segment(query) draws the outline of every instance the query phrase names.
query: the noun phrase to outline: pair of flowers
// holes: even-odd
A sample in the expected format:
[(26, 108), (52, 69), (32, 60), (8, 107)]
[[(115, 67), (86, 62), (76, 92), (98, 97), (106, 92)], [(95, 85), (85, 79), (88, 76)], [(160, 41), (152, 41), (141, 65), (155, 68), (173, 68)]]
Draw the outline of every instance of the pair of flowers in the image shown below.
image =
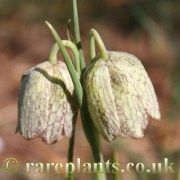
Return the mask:
[[(120, 134), (124, 136), (135, 138), (139, 138), (143, 137), (143, 133), (148, 123), (149, 118), (160, 119), (159, 107), (153, 86), (143, 66), (138, 58), (130, 54), (123, 52), (119, 52), (107, 51), (103, 45), (102, 41), (98, 41), (94, 35), (100, 48), (100, 54), (98, 58), (94, 56), (95, 48), (92, 50), (91, 57), (93, 60), (90, 65), (83, 74), (83, 86), (85, 90), (88, 104), (88, 109), (92, 119), (99, 133), (108, 141), (112, 141)], [(49, 60), (42, 63), (29, 70), (22, 76), (19, 99), (18, 110), (18, 123), (17, 130), (27, 139), (38, 137), (42, 138), (46, 143), (51, 144), (59, 140), (64, 136), (71, 137), (74, 122), (76, 121), (78, 109), (78, 105), (76, 95), (74, 92), (74, 84), (65, 63), (62, 61), (53, 61)], [(97, 35), (97, 31), (91, 30)]]

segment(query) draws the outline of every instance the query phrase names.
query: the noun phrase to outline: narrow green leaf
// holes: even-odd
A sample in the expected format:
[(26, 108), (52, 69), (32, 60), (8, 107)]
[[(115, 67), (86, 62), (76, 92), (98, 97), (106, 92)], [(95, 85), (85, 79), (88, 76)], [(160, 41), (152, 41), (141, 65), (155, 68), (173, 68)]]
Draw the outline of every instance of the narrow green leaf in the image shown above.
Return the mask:
[(70, 74), (75, 88), (75, 92), (78, 100), (79, 105), (81, 108), (83, 96), (83, 92), (81, 84), (79, 80), (78, 74), (77, 73), (67, 52), (66, 49), (63, 44), (62, 41), (56, 31), (50, 23), (46, 21), (46, 23), (52, 33), (52, 34), (54, 37), (60, 49), (63, 56), (64, 60), (66, 64)]
[(78, 13), (77, 6), (77, 2), (76, 0), (72, 0), (73, 2), (73, 17), (74, 25), (75, 39), (77, 47), (79, 51), (80, 58), (81, 70), (83, 71), (85, 68), (86, 67), (84, 58), (84, 54), (82, 48), (80, 33), (79, 26)]

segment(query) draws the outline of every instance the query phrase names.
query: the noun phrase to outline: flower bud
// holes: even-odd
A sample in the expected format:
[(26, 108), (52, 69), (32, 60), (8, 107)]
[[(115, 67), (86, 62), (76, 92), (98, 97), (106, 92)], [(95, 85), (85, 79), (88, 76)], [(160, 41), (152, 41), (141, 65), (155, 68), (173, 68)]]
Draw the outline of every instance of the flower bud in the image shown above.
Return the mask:
[(74, 88), (73, 83), (70, 76), (66, 66), (64, 62), (58, 60), (56, 64), (51, 64), (48, 60), (27, 71), (22, 77), (19, 97), (18, 108), (18, 121), (17, 132), (19, 131), (22, 136), (26, 139), (31, 139), (36, 137), (40, 137), (44, 141), (49, 144), (51, 144), (61, 139), (64, 135), (70, 138), (72, 131), (73, 122), (77, 115), (77, 110), (75, 102), (75, 97), (73, 92)]
[(144, 130), (148, 123), (149, 118), (160, 119), (159, 107), (153, 86), (143, 66), (138, 58), (130, 54), (123, 52), (108, 52), (108, 57), (106, 60), (101, 58), (97, 60), (86, 70), (85, 75), (85, 88), (87, 96), (88, 104), (89, 111), (96, 127), (98, 130), (107, 141), (111, 141), (117, 137), (119, 133), (120, 134), (127, 137), (138, 138), (143, 137)]

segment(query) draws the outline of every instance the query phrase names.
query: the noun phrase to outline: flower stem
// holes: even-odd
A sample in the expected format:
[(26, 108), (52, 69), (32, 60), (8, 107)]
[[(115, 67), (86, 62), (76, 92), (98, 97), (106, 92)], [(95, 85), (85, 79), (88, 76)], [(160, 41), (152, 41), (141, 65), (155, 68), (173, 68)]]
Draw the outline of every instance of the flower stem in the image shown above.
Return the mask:
[(95, 29), (91, 29), (89, 33), (89, 45), (90, 55), (90, 59), (93, 60), (95, 59), (95, 45), (94, 40), (95, 40), (98, 46), (100, 51), (100, 55), (99, 56), (100, 58), (107, 59), (108, 57), (108, 53), (102, 40), (99, 34)]
[(89, 46), (90, 60), (91, 62), (95, 60), (96, 56), (95, 43), (95, 41), (94, 36), (89, 36)]
[[(75, 68), (79, 75), (81, 74), (80, 64), (79, 59), (79, 53), (76, 46), (70, 41), (66, 40), (62, 40), (63, 45), (66, 47), (70, 48), (73, 54), (75, 63)], [(57, 60), (57, 54), (59, 50), (59, 47), (57, 43), (56, 42), (53, 46), (48, 58), (49, 60), (52, 64), (56, 64)]]
[(76, 46), (74, 45), (75, 44), (70, 41), (66, 40), (62, 40), (63, 45), (66, 47), (70, 48), (73, 54), (75, 62), (75, 68), (79, 75), (81, 75), (81, 72), (79, 58), (79, 53)]
[[(73, 126), (72, 135), (70, 139), (68, 153), (68, 161), (69, 163), (73, 162), (73, 158), (74, 146), (75, 132), (75, 128), (76, 126), (75, 125), (77, 124), (73, 123)], [(68, 175), (68, 180), (73, 180), (74, 178), (73, 173), (71, 172), (71, 168), (70, 170), (71, 174), (70, 172)]]
[[(116, 149), (113, 149), (112, 156), (112, 161), (113, 163), (117, 163), (118, 161), (118, 159)], [(113, 180), (120, 180), (121, 179), (120, 176), (119, 172), (114, 172), (113, 175)]]
[(71, 77), (74, 85), (77, 98), (80, 108), (81, 107), (83, 99), (83, 92), (81, 84), (79, 80), (78, 74), (77, 73), (67, 52), (62, 42), (62, 41), (57, 33), (53, 27), (50, 23), (46, 21), (46, 23), (55, 39), (63, 56), (65, 62), (69, 71)]
[(57, 54), (59, 50), (59, 48), (57, 44), (55, 43), (52, 48), (50, 53), (49, 54), (48, 59), (51, 64), (56, 64), (57, 62)]
[(105, 173), (106, 170), (104, 164), (105, 164), (104, 161), (102, 154), (100, 155), (101, 161), (99, 162), (101, 162), (103, 166), (102, 171), (102, 173), (100, 167), (98, 167), (96, 175), (96, 179), (99, 180), (106, 180), (106, 171)]
[[(99, 141), (99, 135), (90, 117), (90, 116), (87, 105), (87, 100), (85, 96), (84, 96), (83, 100), (83, 104), (80, 110), (82, 119), (82, 123), (84, 131), (91, 148), (93, 155), (94, 159), (97, 163), (100, 162), (101, 159), (100, 158)], [(85, 95), (85, 92), (84, 93)]]
[(77, 2), (76, 0), (72, 0), (73, 2), (73, 13), (74, 29), (75, 37), (76, 45), (78, 49), (80, 58), (81, 70), (83, 71), (85, 68), (86, 67), (84, 58), (84, 54), (82, 48), (80, 33), (79, 26), (78, 13), (77, 6)]
[(71, 23), (71, 19), (68, 19), (67, 26), (67, 36), (68, 40), (74, 43), (75, 42), (74, 39), (73, 35), (71, 33), (70, 25)]
[[(83, 103), (80, 109), (82, 120), (83, 127), (85, 132), (85, 134), (90, 144), (93, 154), (94, 158), (96, 162), (100, 162), (99, 142), (99, 136), (93, 123), (90, 117), (90, 115), (88, 111), (87, 102), (87, 100), (84, 91), (83, 96)], [(86, 67), (84, 58), (84, 54), (82, 49), (80, 33), (79, 26), (78, 14), (77, 5), (77, 0), (72, 0), (73, 4), (73, 16), (74, 28), (76, 45), (79, 51), (79, 55), (80, 59), (81, 69), (82, 73), (83, 73)]]

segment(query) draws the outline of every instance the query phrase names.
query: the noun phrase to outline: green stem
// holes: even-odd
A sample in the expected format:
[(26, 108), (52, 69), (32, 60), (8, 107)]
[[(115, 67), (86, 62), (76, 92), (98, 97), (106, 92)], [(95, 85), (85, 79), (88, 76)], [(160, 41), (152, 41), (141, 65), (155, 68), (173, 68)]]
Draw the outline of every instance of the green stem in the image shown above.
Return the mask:
[(49, 54), (48, 59), (51, 64), (56, 64), (58, 59), (57, 58), (57, 54), (59, 50), (59, 48), (57, 44), (55, 43), (52, 48), (50, 53)]
[(100, 171), (100, 169), (97, 169), (96, 178), (98, 180), (106, 180), (106, 170), (104, 164), (105, 164), (104, 161), (102, 154), (100, 155), (101, 161), (99, 162), (101, 162), (103, 166), (103, 170), (102, 168), (103, 172)]
[(108, 57), (108, 51), (107, 51), (103, 42), (99, 34), (95, 29), (91, 29), (89, 33), (89, 44), (91, 60), (93, 60), (95, 57), (94, 58), (95, 54), (95, 49), (94, 40), (95, 40), (98, 46), (100, 51), (100, 56), (98, 57), (105, 59), (109, 58)]
[[(66, 47), (70, 48), (73, 54), (73, 55), (75, 62), (75, 68), (79, 75), (81, 74), (80, 64), (79, 59), (79, 53), (76, 46), (70, 41), (66, 40), (62, 40), (63, 45)], [(48, 58), (49, 60), (52, 64), (56, 64), (57, 60), (57, 54), (59, 50), (59, 47), (57, 43), (56, 42), (53, 46)]]
[[(68, 161), (69, 163), (73, 162), (73, 158), (74, 146), (75, 132), (75, 123), (73, 123), (73, 126), (72, 135), (70, 139), (68, 153)], [(68, 180), (73, 180), (74, 178), (73, 173), (70, 173), (68, 175)], [(70, 171), (71, 172), (71, 168)]]
[(84, 58), (84, 54), (82, 48), (80, 33), (79, 26), (78, 13), (77, 6), (77, 2), (76, 0), (72, 0), (73, 2), (73, 13), (74, 29), (75, 37), (76, 45), (78, 49), (80, 58), (81, 70), (83, 71), (85, 68), (86, 67)]
[(79, 80), (78, 74), (77, 73), (67, 52), (66, 49), (63, 44), (62, 41), (55, 30), (50, 23), (46, 21), (46, 23), (55, 39), (63, 56), (65, 62), (69, 71), (71, 77), (75, 88), (75, 91), (80, 108), (81, 107), (83, 99), (83, 92), (81, 84)]
[(74, 38), (71, 33), (71, 27), (70, 29), (71, 19), (68, 19), (67, 26), (67, 36), (68, 40), (74, 43), (75, 42)]
[[(82, 94), (84, 95), (83, 100), (83, 104), (80, 110), (81, 112), (82, 122), (85, 133), (88, 140), (90, 144), (93, 154), (94, 158), (96, 162), (100, 162), (99, 142), (99, 137), (95, 127), (90, 117), (90, 115), (88, 111), (87, 102), (85, 94), (85, 92)], [(76, 0), (72, 0), (73, 4), (73, 15), (74, 27), (75, 39), (77, 47), (79, 51), (79, 52), (81, 67), (82, 72), (84, 71), (86, 66), (85, 63), (84, 56), (81, 43), (81, 40), (79, 26), (78, 13), (77, 6), (77, 2)]]
[(95, 43), (95, 41), (94, 36), (89, 36), (89, 48), (90, 56), (90, 60), (91, 62), (95, 60), (96, 56)]
[(75, 45), (75, 44), (70, 41), (64, 40), (62, 42), (64, 46), (70, 48), (73, 54), (75, 62), (75, 68), (79, 75), (81, 75), (81, 72), (79, 58), (79, 53), (76, 46)]
[(68, 154), (68, 162), (73, 162), (73, 155), (74, 143), (75, 129), (75, 124), (72, 132), (72, 135), (70, 141), (69, 149)]
[[(118, 159), (116, 150), (114, 149), (113, 148), (112, 157), (112, 162), (114, 163), (118, 163)], [(113, 172), (113, 180), (120, 180), (121, 179), (120, 176), (119, 172)]]
[[(100, 162), (101, 159), (100, 158), (99, 141), (99, 135), (94, 125), (94, 124), (91, 119), (90, 116), (87, 105), (87, 100), (85, 96), (84, 96), (83, 100), (83, 104), (80, 110), (82, 119), (82, 123), (84, 131), (90, 145), (93, 155), (94, 158), (96, 162)], [(84, 93), (85, 95), (85, 92)]]

